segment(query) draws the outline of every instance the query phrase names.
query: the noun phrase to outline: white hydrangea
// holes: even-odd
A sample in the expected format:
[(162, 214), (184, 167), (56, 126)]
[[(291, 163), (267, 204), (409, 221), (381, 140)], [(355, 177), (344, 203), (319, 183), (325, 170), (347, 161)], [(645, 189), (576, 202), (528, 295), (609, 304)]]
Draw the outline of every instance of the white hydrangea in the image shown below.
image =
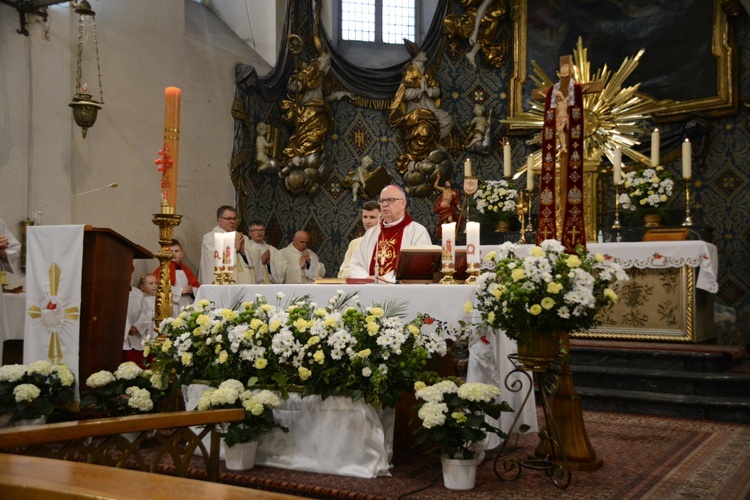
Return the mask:
[(70, 369), (66, 365), (62, 364), (54, 365), (54, 370), (59, 378), (61, 383), (64, 387), (68, 387), (74, 384), (75, 380), (74, 376)]
[(143, 371), (135, 362), (129, 361), (120, 364), (114, 373), (115, 377), (120, 380), (133, 380), (140, 376)]
[(243, 392), (245, 389), (243, 383), (235, 379), (228, 379), (219, 384), (219, 389), (230, 389), (237, 392), (238, 394)]
[(153, 402), (150, 393), (147, 389), (143, 389), (133, 386), (126, 389), (126, 393), (129, 397), (128, 406), (139, 411), (146, 412), (153, 410)]
[(457, 393), (460, 398), (475, 402), (492, 402), (496, 397), (500, 396), (501, 392), (499, 388), (493, 385), (474, 382), (475, 383), (465, 383), (460, 386)]
[(54, 367), (49, 361), (45, 360), (41, 360), (30, 364), (27, 368), (27, 373), (38, 373), (46, 376), (50, 375), (53, 371)]
[(39, 388), (32, 384), (20, 384), (14, 388), (13, 392), (16, 402), (31, 402), (39, 396), (41, 392)]
[(105, 386), (110, 383), (115, 381), (116, 379), (112, 373), (105, 370), (103, 370), (90, 375), (87, 380), (86, 385), (90, 388), (97, 388)]
[(15, 382), (21, 379), (25, 375), (26, 371), (26, 366), (19, 364), (8, 365), (0, 366), (0, 382)]
[(448, 408), (446, 404), (441, 402), (427, 402), (418, 410), (418, 416), (422, 421), (422, 426), (426, 428), (430, 428), (442, 425), (445, 423)]

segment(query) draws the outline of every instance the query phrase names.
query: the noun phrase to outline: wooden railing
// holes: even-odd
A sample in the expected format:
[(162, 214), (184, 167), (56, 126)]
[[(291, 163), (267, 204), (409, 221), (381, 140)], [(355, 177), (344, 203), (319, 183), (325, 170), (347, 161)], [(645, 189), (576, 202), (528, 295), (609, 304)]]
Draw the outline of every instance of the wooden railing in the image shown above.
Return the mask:
[[(183, 477), (187, 476), (190, 463), (197, 451), (202, 458), (208, 480), (217, 482), (219, 466), (219, 437), (215, 430), (215, 424), (240, 420), (244, 418), (244, 410), (239, 409), (179, 412), (67, 422), (37, 426), (19, 427), (0, 430), (0, 452), (28, 455), (119, 467), (125, 467), (147, 472), (164, 471)], [(122, 434), (137, 433), (132, 442)], [(210, 446), (204, 446), (203, 439), (210, 434)], [(191, 427), (204, 426), (196, 432)]]

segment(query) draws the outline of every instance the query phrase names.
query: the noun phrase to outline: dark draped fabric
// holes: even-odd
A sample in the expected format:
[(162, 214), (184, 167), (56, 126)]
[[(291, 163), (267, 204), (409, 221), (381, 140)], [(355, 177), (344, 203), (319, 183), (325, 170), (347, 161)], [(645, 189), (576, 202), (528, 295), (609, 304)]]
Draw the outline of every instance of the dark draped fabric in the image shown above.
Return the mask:
[[(324, 29), (319, 29), (320, 36), (324, 49), (331, 53), (331, 69), (338, 82), (346, 89), (361, 97), (373, 99), (392, 99), (402, 79), (402, 68), (408, 62), (408, 58), (398, 64), (386, 68), (376, 69), (359, 67), (348, 61), (336, 51)], [(277, 63), (271, 72), (257, 81), (264, 98), (272, 100), (286, 95), (286, 87), (294, 70), (294, 58), (288, 47), (287, 36), (295, 33), (307, 39), (303, 34), (305, 28), (295, 24), (306, 15), (314, 20), (313, 1), (288, 0), (287, 9), (283, 31), (283, 35)], [(421, 47), (429, 57), (428, 64), (432, 64), (439, 55), (439, 49), (442, 42), (443, 23), (449, 4), (449, 0), (440, 0), (429, 28)], [(301, 9), (310, 9), (302, 13)]]

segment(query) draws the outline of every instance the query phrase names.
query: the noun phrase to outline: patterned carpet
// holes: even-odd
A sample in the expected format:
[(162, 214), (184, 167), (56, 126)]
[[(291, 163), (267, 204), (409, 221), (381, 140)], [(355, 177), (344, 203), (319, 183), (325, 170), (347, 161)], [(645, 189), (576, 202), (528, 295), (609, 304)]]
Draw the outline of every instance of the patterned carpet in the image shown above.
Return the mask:
[[(424, 456), (414, 457), (403, 463), (394, 464), (391, 477), (360, 479), (331, 475), (317, 474), (262, 467), (239, 473), (222, 470), (221, 482), (293, 494), (310, 498), (377, 499), (405, 498), (433, 500), (447, 498), (477, 499), (504, 498), (533, 499), (564, 498), (587, 499), (746, 499), (750, 497), (750, 426), (706, 421), (598, 412), (584, 412), (586, 427), (591, 442), (598, 456), (604, 460), (604, 466), (596, 472), (572, 472), (572, 481), (566, 490), (559, 490), (542, 472), (526, 469), (516, 481), (500, 482), (493, 471), (494, 455), (491, 451), (477, 471), (476, 489), (466, 492), (451, 492), (443, 487), (439, 461)], [(534, 451), (538, 439), (536, 435), (521, 436), (515, 448), (509, 445), (505, 454), (522, 460)]]

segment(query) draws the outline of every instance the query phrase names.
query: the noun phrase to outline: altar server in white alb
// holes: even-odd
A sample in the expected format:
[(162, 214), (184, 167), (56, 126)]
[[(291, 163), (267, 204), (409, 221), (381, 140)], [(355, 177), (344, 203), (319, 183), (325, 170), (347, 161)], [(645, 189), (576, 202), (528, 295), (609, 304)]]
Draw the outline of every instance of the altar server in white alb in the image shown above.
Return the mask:
[[(365, 231), (377, 225), (380, 217), (380, 208), (377, 201), (368, 201), (363, 206), (361, 212), (361, 220)], [(348, 247), (338, 273), (338, 278), (351, 278), (351, 269), (350, 269), (352, 257), (364, 237), (361, 236), (351, 241)]]
[(281, 284), (286, 283), (286, 276), (288, 265), (287, 260), (278, 249), (268, 244), (265, 240), (265, 225), (257, 220), (253, 220), (248, 227), (249, 243), (247, 249), (253, 262), (255, 263), (255, 276), (257, 284)]
[(403, 189), (395, 185), (389, 185), (380, 192), (379, 204), (381, 209), (381, 221), (378, 225), (368, 230), (353, 255), (350, 268), (352, 278), (363, 278), (374, 277), (377, 269), (379, 281), (390, 282), (395, 282), (395, 266), (400, 249), (417, 246), (428, 246), (432, 244), (429, 234), (426, 228), (412, 219), (406, 211), (407, 202)]
[(250, 239), (237, 230), (238, 216), (234, 207), (227, 205), (222, 205), (217, 210), (217, 225), (209, 232), (204, 235), (202, 241), (201, 260), (198, 278), (201, 284), (211, 284), (215, 280), (214, 267), (216, 247), (215, 233), (235, 232), (235, 247), (236, 255), (233, 279), (239, 284), (252, 284), (256, 282), (254, 271), (255, 264), (251, 260), (248, 248)]
[(286, 276), (286, 283), (291, 284), (296, 284), (313, 283), (316, 278), (320, 278), (325, 276), (325, 267), (316, 254), (308, 248), (309, 236), (307, 232), (303, 230), (299, 230), (295, 234), (291, 243), (286, 247), (281, 250), (282, 255), (288, 260), (288, 266)]

